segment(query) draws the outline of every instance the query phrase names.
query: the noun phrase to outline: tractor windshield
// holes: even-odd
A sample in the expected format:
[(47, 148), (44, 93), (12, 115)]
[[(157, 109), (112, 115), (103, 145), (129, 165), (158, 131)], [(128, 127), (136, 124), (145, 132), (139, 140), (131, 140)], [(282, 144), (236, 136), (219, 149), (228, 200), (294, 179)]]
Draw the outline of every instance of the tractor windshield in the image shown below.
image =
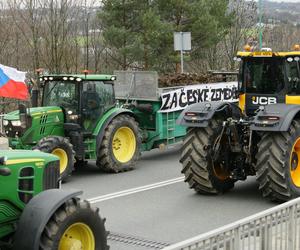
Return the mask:
[(242, 82), (242, 90), (249, 93), (266, 94), (274, 94), (279, 92), (284, 89), (285, 77), (285, 61), (283, 58), (279, 58), (269, 57), (271, 58), (263, 57), (249, 57), (249, 58), (243, 58), (242, 74), (240, 78)]
[(77, 90), (75, 82), (70, 81), (49, 81), (48, 83), (47, 81), (44, 90), (43, 106), (60, 106), (64, 108), (64, 109), (68, 111), (69, 110), (74, 112), (77, 113), (78, 109), (78, 90)]

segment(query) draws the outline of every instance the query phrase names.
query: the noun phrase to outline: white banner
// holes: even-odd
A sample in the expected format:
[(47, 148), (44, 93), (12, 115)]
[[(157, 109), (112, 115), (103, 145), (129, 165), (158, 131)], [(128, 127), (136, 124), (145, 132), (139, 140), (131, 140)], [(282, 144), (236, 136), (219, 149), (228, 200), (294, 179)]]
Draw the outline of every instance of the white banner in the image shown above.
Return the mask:
[(238, 100), (237, 90), (238, 90), (238, 82), (224, 82), (222, 83), (211, 83), (207, 84), (191, 85), (183, 87), (178, 89), (163, 93), (161, 95), (162, 104), (159, 112), (169, 112), (181, 110), (185, 109), (188, 106), (192, 104), (197, 103), (211, 101), (216, 101), (237, 102)]

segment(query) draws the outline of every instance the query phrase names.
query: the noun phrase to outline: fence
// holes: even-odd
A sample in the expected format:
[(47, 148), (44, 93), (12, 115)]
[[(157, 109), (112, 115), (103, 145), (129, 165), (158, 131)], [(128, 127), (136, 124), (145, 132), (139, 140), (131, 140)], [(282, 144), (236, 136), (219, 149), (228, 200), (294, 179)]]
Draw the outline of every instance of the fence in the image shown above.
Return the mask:
[(254, 215), (217, 229), (190, 239), (170, 246), (163, 249), (164, 250), (280, 250), (300, 250), (300, 198), (295, 199)]

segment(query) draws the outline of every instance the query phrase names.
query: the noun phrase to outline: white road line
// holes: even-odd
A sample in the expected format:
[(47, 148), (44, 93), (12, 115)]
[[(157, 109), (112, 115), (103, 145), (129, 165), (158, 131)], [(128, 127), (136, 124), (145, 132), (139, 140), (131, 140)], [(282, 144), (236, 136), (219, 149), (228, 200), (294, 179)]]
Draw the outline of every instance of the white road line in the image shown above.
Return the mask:
[(113, 193), (92, 198), (88, 199), (87, 199), (91, 204), (100, 202), (112, 199), (129, 195), (145, 191), (153, 189), (162, 187), (184, 181), (184, 177), (180, 177), (178, 178), (172, 179), (161, 182), (156, 183), (148, 185), (130, 189), (125, 190), (118, 192)]

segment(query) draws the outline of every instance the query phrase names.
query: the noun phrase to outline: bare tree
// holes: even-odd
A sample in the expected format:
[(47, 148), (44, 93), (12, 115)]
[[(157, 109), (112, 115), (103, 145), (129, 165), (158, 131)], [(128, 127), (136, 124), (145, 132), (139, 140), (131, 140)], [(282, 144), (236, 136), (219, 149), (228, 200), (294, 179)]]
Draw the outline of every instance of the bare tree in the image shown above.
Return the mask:
[(13, 17), (14, 23), (24, 38), (27, 45), (30, 50), (32, 58), (32, 65), (33, 69), (40, 68), (40, 46), (39, 42), (40, 38), (42, 18), (41, 11), (43, 8), (43, 4), (41, 0), (15, 0), (13, 1), (6, 1), (10, 9), (11, 16)]
[(243, 0), (231, 0), (229, 6), (229, 11), (233, 16), (233, 20), (231, 26), (227, 35), (224, 40), (224, 46), (230, 69), (233, 70), (235, 66), (234, 60), (233, 59), (237, 52), (249, 37), (250, 36), (256, 36), (256, 34), (251, 34), (251, 32), (255, 27), (257, 20), (257, 8), (256, 4), (254, 0), (249, 1)]

